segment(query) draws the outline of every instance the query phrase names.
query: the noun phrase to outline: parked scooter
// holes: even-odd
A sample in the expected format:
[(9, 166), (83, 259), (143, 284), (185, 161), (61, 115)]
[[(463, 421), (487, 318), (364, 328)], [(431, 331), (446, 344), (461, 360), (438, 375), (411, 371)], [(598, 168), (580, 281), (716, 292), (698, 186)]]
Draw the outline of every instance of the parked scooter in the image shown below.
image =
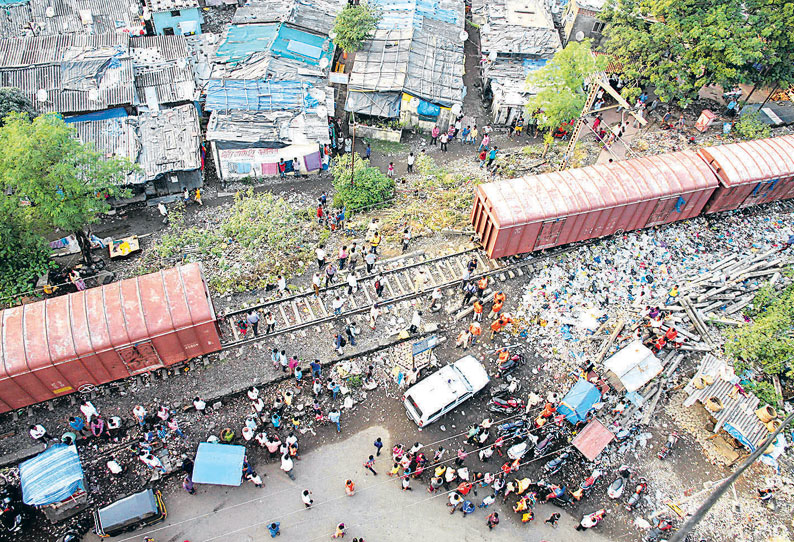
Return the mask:
[(567, 490), (566, 486), (560, 486), (553, 484), (549, 484), (542, 480), (537, 482), (538, 494), (540, 502), (549, 502), (561, 507), (570, 504), (572, 501), (570, 494)]
[(547, 433), (545, 437), (536, 444), (535, 453), (535, 457), (539, 457), (543, 455), (549, 451), (552, 443), (557, 434), (556, 430), (550, 429)]
[(506, 375), (504, 383), (492, 388), (490, 393), (492, 397), (507, 395), (513, 395), (522, 389), (519, 380), (509, 375)]
[(488, 409), (490, 412), (507, 415), (517, 413), (524, 410), (525, 404), (523, 400), (512, 396), (510, 397), (495, 397), (490, 400), (488, 404)]
[(669, 454), (678, 442), (679, 437), (678, 433), (674, 431), (668, 437), (667, 441), (663, 446), (658, 453), (659, 459), (664, 460)]
[(641, 495), (643, 494), (647, 487), (647, 482), (645, 478), (640, 478), (638, 483), (635, 487), (634, 491), (628, 500), (626, 506), (626, 510), (631, 511), (635, 509), (639, 504)]
[(552, 459), (545, 464), (543, 468), (545, 475), (551, 476), (559, 472), (566, 462), (570, 454), (567, 452), (563, 452), (563, 453)]
[(23, 529), (24, 517), (23, 512), (17, 510), (9, 497), (4, 498), (0, 507), (0, 524), (5, 531), (9, 533), (20, 533)]
[(513, 355), (509, 358), (503, 362), (499, 364), (496, 376), (498, 378), (507, 375), (525, 363), (525, 358), (522, 354), (518, 353)]
[(589, 494), (603, 473), (599, 468), (595, 468), (589, 477), (584, 481), (580, 485), (579, 490), (572, 492), (572, 496), (575, 500), (579, 501), (583, 497), (589, 495)]
[(614, 499), (619, 499), (622, 495), (629, 482), (631, 475), (631, 473), (627, 466), (623, 465), (618, 470), (618, 477), (609, 485), (607, 493), (609, 498)]
[(604, 518), (607, 513), (605, 509), (600, 509), (600, 510), (584, 516), (580, 522), (581, 526), (586, 529), (594, 527)]
[(496, 427), (499, 434), (511, 433), (518, 429), (524, 429), (527, 425), (527, 421), (522, 418), (507, 422)]
[(664, 518), (657, 518), (656, 523), (652, 529), (648, 533), (645, 538), (645, 542), (655, 542), (661, 539), (661, 538), (666, 532), (671, 531), (673, 527), (672, 523), (668, 520)]

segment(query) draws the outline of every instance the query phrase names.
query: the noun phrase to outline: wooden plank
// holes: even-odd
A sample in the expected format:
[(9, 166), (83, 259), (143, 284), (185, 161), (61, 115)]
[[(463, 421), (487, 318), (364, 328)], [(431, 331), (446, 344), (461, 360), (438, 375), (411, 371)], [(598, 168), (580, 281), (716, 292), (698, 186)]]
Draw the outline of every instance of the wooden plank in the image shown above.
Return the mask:
[(312, 300), (311, 302), (311, 298), (304, 298), (304, 300), (303, 301), (310, 315), (312, 320), (316, 319), (316, 316), (311, 306)]
[(288, 328), (291, 324), (289, 319), (284, 309), (284, 305), (279, 303), (278, 307), (281, 314), (283, 318), (284, 326)]
[(295, 315), (296, 324), (297, 323), (301, 323), (302, 319), (298, 309), (296, 301), (293, 299), (290, 304), (292, 308)]
[(622, 319), (616, 323), (615, 327), (604, 345), (598, 355), (594, 362), (596, 364), (600, 364), (605, 357), (618, 335), (622, 330), (625, 324), (624, 320)]

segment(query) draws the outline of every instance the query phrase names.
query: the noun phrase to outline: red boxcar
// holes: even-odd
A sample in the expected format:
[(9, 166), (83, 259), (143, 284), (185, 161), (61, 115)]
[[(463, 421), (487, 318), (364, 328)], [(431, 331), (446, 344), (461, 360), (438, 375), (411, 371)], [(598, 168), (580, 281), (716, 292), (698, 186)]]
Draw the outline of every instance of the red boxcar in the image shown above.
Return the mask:
[(0, 313), (0, 413), (78, 391), (83, 386), (101, 384), (180, 362), (221, 349), (215, 311), (200, 266), (195, 263), (5, 310)]
[(706, 207), (705, 212), (710, 213), (725, 211), (776, 200), (794, 198), (794, 134), (768, 139), (731, 144), (701, 149), (698, 153), (711, 167), (720, 180), (721, 186), (716, 190), (712, 199)]
[(690, 218), (699, 214), (718, 185), (717, 178), (696, 152), (684, 151), (574, 169), (478, 185), (471, 220), (490, 258), (499, 258), (612, 234), (616, 232), (633, 230)]

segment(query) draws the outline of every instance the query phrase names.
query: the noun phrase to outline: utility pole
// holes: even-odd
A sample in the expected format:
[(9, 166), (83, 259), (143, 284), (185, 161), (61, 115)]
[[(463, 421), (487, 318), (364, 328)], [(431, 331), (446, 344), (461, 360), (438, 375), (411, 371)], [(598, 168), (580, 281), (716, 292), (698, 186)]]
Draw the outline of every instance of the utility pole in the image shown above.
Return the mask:
[(731, 486), (746, 469), (751, 465), (764, 453), (766, 449), (794, 418), (794, 412), (783, 421), (779, 428), (768, 437), (745, 461), (740, 468), (717, 487), (717, 488), (672, 537), (668, 542), (684, 542), (687, 535), (703, 518), (713, 506)]
[(352, 133), (351, 160), (351, 186), (354, 186), (354, 167), (356, 152), (355, 148), (356, 136), (356, 124), (354, 124)]

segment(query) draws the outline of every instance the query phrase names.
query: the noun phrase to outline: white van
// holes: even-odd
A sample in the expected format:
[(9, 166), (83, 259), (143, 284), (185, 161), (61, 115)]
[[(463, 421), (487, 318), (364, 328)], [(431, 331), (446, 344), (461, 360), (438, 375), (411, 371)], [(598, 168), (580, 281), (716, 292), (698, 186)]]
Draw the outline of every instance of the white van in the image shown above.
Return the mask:
[(442, 368), (414, 385), (405, 392), (403, 399), (408, 415), (418, 426), (422, 427), (431, 423), (468, 399), (485, 387), (490, 380), (485, 369), (477, 359), (469, 355), (453, 363)]

